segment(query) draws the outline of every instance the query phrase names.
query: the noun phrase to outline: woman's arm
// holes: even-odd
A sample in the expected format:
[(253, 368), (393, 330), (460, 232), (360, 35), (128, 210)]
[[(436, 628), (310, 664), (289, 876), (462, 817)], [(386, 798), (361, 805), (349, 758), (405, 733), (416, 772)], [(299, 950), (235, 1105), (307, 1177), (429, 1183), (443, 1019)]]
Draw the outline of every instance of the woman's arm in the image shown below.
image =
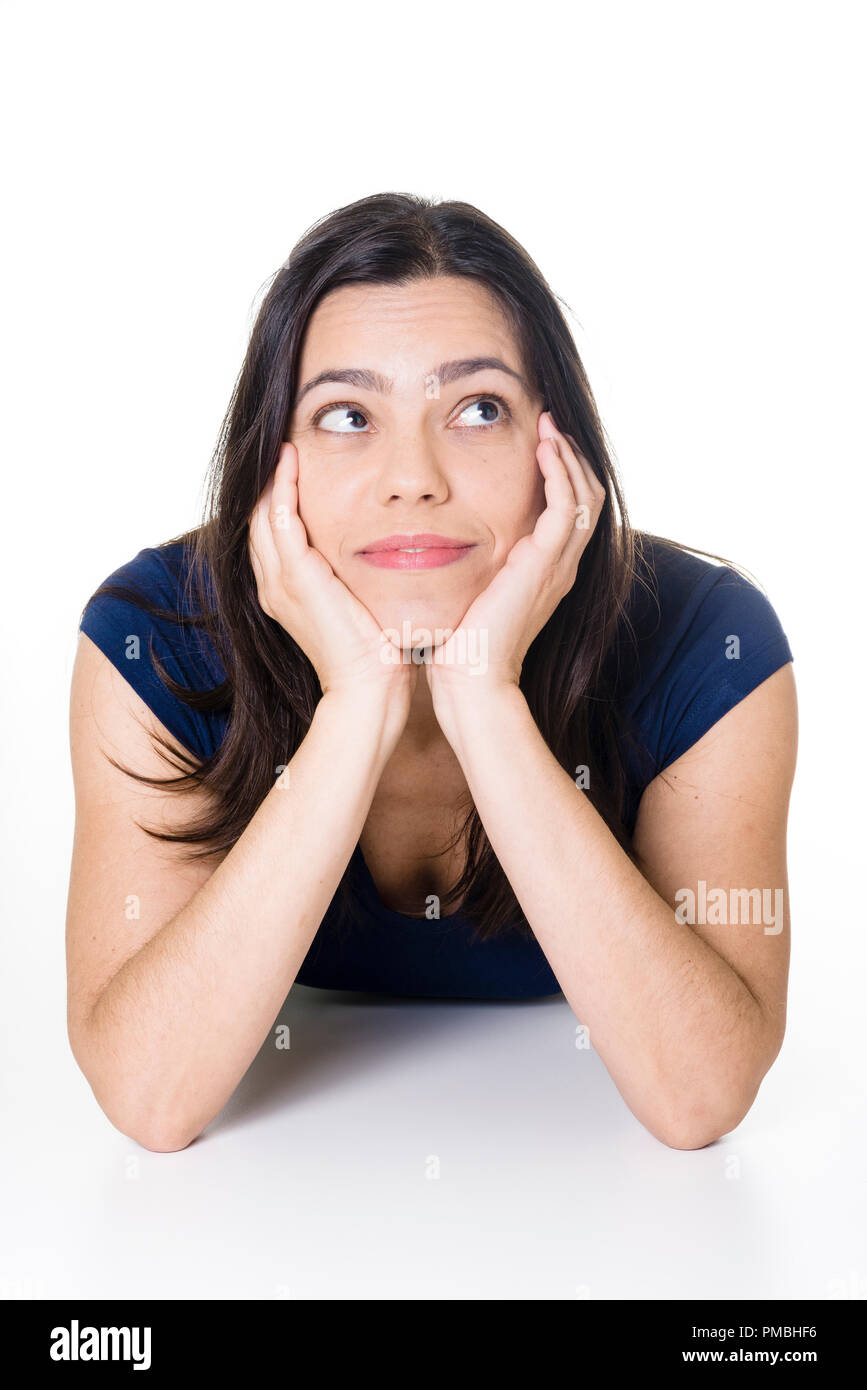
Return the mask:
[(153, 749), (145, 730), (154, 728), (175, 742), (91, 640), (81, 635), (72, 682), (70, 733), (76, 797), (76, 821), (67, 919), (68, 1029), (72, 1050), (106, 1115), (117, 1128), (151, 1150), (183, 1149), (221, 1110), (259, 1050), (291, 987), (362, 830), (378, 782), (406, 716), (374, 691), (324, 694), (304, 740), (284, 773), (270, 790), (239, 840), (217, 865), (186, 862), (180, 847), (155, 841), (136, 826), (136, 819), (153, 828), (174, 829), (203, 804), (201, 792), (181, 795), (142, 786), (109, 764), (102, 747), (126, 766), (154, 776), (172, 771)]
[[(485, 680), (442, 689), (438, 717), (457, 755), (491, 844), (564, 994), (630, 1108), (652, 1133), (674, 1148), (700, 1148), (733, 1129), (748, 1111), (783, 1041), (789, 950), (786, 821), (797, 746), (796, 698), (791, 664), (787, 664), (742, 700), (645, 790), (632, 846), (641, 871), (620, 846), (588, 799), (552, 756), (517, 686), (487, 687)], [(749, 890), (769, 890), (759, 924), (721, 925), (679, 922), (675, 914), (681, 889), (700, 894), (700, 880), (741, 907)]]

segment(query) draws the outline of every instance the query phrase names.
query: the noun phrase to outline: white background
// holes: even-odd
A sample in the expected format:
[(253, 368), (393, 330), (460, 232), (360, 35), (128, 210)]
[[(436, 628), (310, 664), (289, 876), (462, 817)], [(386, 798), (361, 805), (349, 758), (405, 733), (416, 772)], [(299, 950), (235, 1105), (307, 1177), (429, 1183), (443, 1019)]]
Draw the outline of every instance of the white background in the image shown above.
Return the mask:
[[(295, 6), (266, 3), (34, 3), (0, 3), (2, 166), (3, 595), (3, 903), (0, 1291), (6, 1297), (758, 1297), (863, 1298), (867, 1293), (864, 1184), (863, 633), (864, 406), (863, 7), (841, 3), (645, 3)], [(770, 595), (793, 647), (801, 717), (800, 761), (791, 814), (792, 959), (788, 1038), (749, 1115), (733, 1134), (701, 1152), (667, 1150), (633, 1118), (596, 1055), (574, 1049), (575, 1021), (564, 999), (522, 1004), (420, 1003), (293, 989), (282, 1016), (293, 1028), (289, 1053), (266, 1044), (221, 1117), (185, 1152), (154, 1155), (115, 1131), (97, 1106), (65, 1039), (64, 921), (73, 815), (67, 727), (68, 689), (82, 605), (111, 569), (199, 520), (204, 475), (264, 284), (313, 220), (352, 200), (385, 189), (470, 200), (514, 233), (573, 312), (571, 322), (620, 468), (634, 524), (723, 554), (748, 567)]]

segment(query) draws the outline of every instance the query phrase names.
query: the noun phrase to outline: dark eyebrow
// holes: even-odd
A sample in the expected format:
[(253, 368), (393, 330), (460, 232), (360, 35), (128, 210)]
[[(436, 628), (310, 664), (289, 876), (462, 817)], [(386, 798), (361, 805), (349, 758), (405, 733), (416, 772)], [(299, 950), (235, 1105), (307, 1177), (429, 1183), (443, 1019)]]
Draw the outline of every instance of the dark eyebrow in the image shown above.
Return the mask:
[[(328, 368), (309, 380), (296, 394), (295, 401), (296, 407), (306, 394), (317, 386), (326, 382), (344, 383), (362, 389), (366, 389), (388, 394), (392, 389), (393, 381), (374, 371), (362, 368)], [(425, 381), (430, 377), (437, 377), (442, 385), (447, 385), (459, 379), (485, 369), (502, 371), (516, 379), (528, 394), (532, 394), (523, 376), (496, 357), (476, 357), (443, 362), (425, 376)]]

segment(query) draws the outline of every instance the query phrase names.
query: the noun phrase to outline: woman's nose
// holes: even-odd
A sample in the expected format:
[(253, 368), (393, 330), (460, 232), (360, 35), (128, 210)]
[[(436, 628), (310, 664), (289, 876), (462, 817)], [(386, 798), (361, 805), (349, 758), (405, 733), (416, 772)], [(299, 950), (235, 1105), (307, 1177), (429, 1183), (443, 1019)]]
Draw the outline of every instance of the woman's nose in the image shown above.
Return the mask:
[(410, 506), (421, 500), (444, 500), (449, 488), (431, 443), (417, 436), (413, 437), (404, 436), (399, 442), (395, 442), (387, 458), (381, 458), (377, 486), (378, 499), (384, 503), (398, 497)]

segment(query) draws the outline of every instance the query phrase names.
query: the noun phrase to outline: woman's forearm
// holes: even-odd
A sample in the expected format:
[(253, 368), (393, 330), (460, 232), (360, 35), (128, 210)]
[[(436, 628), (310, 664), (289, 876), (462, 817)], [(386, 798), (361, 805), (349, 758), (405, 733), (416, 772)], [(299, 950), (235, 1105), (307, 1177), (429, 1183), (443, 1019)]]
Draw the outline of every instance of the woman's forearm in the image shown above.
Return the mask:
[(588, 1028), (590, 1039), (632, 1111), (653, 1133), (667, 1141), (701, 1134), (704, 1127), (734, 1128), (752, 1101), (763, 1074), (764, 1020), (755, 998), (725, 960), (685, 924), (676, 922), (674, 910), (651, 886), (619, 844), (589, 800), (554, 758), (517, 686), (455, 700), (443, 723), (494, 851), (577, 1019)]
[(219, 1113), (252, 1062), (292, 985), (359, 838), (377, 786), (396, 739), (392, 715), (379, 695), (352, 700), (326, 693), (320, 700), (306, 737), (232, 849), (190, 901), (119, 969), (96, 1001), (79, 1048), (83, 1069), (103, 1110), (119, 1129), (151, 1148), (177, 1149), (189, 1143)]

